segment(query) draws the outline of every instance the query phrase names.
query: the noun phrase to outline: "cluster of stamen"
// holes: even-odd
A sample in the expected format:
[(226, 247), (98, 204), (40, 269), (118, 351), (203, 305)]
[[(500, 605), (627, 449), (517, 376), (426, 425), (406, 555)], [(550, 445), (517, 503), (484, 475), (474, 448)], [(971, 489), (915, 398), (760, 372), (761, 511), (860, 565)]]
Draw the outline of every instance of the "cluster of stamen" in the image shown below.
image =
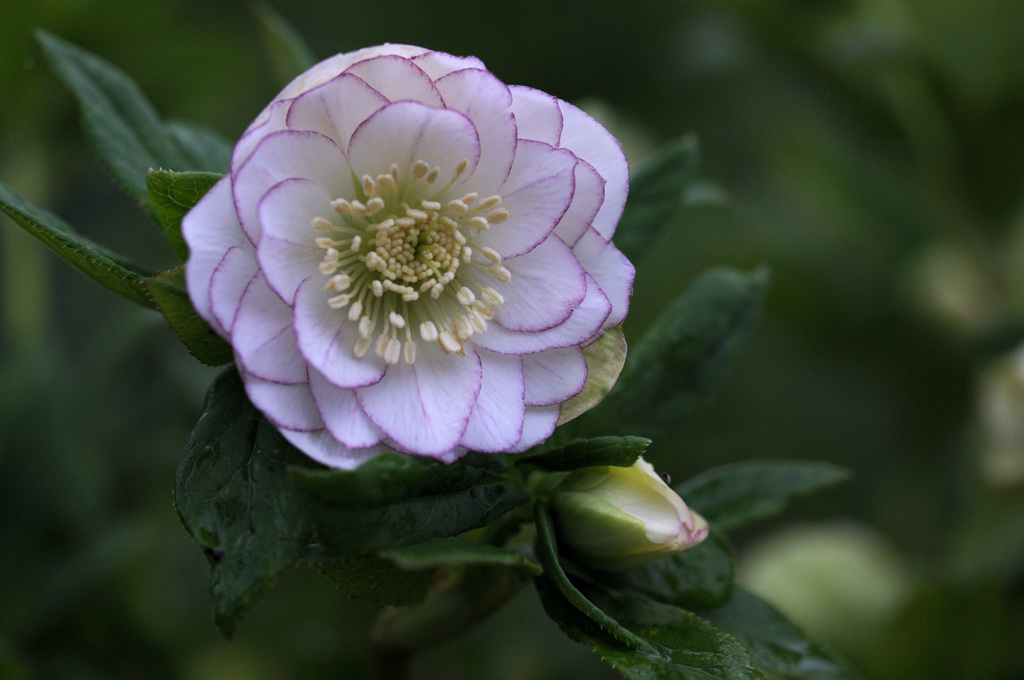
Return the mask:
[(357, 324), (359, 338), (353, 347), (356, 356), (363, 357), (371, 348), (390, 365), (403, 359), (410, 364), (415, 362), (417, 351), (414, 328), (423, 342), (436, 343), (444, 352), (465, 355), (465, 340), (487, 330), (487, 323), (504, 301), (498, 290), (480, 283), (477, 275), (465, 276), (465, 267), (481, 272), (504, 284), (512, 278), (499, 253), (488, 247), (473, 248), (469, 239), (508, 219), (508, 211), (499, 207), (502, 198), (496, 195), (482, 200), (473, 192), (451, 200), (449, 193), (469, 163), (463, 160), (445, 186), (435, 187), (440, 170), (420, 160), (413, 165), (408, 177), (402, 177), (396, 164), (375, 178), (365, 174), (358, 183), (357, 200), (335, 199), (331, 205), (341, 219), (314, 218), (315, 244), (325, 252), (318, 269), (327, 277), (328, 307), (346, 311), (349, 321)]

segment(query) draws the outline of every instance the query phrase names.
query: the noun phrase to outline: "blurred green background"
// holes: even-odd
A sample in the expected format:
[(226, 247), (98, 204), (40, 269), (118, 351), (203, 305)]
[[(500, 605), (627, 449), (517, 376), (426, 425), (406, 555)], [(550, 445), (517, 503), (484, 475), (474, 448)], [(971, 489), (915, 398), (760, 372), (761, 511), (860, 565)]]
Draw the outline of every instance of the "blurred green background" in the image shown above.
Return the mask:
[[(1024, 7), (1020, 0), (664, 0), (486, 3), (428, 0), (367, 4), (334, 0), (277, 8), (308, 40), (318, 57), (382, 42), (406, 42), (481, 58), (506, 82), (530, 85), (583, 105), (621, 136), (634, 168), (660, 143), (691, 131), (700, 136), (703, 164), (686, 202), (639, 268), (627, 336), (636, 339), (662, 307), (706, 267), (771, 265), (773, 281), (760, 324), (718, 398), (701, 416), (653, 446), (647, 458), (679, 480), (715, 465), (752, 458), (820, 459), (850, 467), (854, 480), (736, 537), (742, 579), (859, 666), (869, 679), (1012, 679), (1024, 677), (1024, 355), (1013, 353), (1024, 339)], [(365, 635), (374, 607), (353, 601), (309, 569), (289, 572), (229, 644), (217, 635), (209, 613), (206, 562), (177, 521), (171, 497), (176, 462), (214, 372), (196, 365), (159, 318), (101, 291), (4, 219), (0, 228), (0, 679), (84, 678), (253, 679), (363, 677), (367, 668)], [(94, 238), (149, 264), (169, 265), (174, 257), (156, 230), (114, 185), (85, 144), (71, 96), (47, 69), (31, 34), (39, 26), (101, 55), (134, 76), (165, 117), (200, 123), (234, 139), (278, 90), (249, 1), (0, 0), (0, 179)], [(544, 618), (528, 590), (485, 626), (421, 659), (416, 677), (520, 679), (618, 677)]]

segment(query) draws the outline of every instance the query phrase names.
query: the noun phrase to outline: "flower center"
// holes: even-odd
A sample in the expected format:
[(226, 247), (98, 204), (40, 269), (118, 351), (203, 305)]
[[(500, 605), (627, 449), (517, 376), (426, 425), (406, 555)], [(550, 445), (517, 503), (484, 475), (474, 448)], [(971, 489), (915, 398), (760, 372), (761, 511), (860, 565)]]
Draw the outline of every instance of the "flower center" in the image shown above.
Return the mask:
[(472, 239), (508, 218), (508, 211), (499, 207), (502, 197), (495, 195), (481, 201), (475, 192), (451, 199), (450, 191), (469, 163), (463, 160), (445, 186), (436, 187), (439, 170), (418, 159), (405, 177), (393, 163), (388, 173), (373, 177), (364, 174), (357, 187), (358, 200), (335, 199), (331, 204), (340, 219), (314, 218), (315, 244), (325, 252), (318, 270), (328, 278), (324, 288), (335, 294), (326, 301), (330, 308), (347, 310), (348, 319), (359, 326), (353, 353), (362, 358), (371, 346), (390, 365), (404, 357), (408, 364), (414, 364), (418, 348), (412, 332), (415, 327), (422, 341), (436, 344), (445, 352), (466, 355), (464, 341), (487, 330), (487, 323), (505, 300), (498, 291), (480, 282), (480, 273), (504, 284), (512, 278), (499, 253), (488, 247), (475, 247)]

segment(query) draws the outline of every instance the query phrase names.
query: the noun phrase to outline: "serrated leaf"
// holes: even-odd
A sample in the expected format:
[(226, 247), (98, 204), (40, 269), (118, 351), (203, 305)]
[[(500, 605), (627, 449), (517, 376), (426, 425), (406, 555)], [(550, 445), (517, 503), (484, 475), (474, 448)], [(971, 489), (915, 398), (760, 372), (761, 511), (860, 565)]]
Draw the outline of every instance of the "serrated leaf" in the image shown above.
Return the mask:
[(388, 453), (366, 462), (354, 470), (293, 471), (292, 481), (316, 527), (316, 535), (328, 550), (340, 555), (362, 555), (386, 548), (457, 535), (488, 524), (528, 499), (524, 490), (508, 476), (508, 466), (500, 456), (473, 453), (450, 465), (424, 459)]
[(674, 554), (625, 571), (597, 575), (601, 582), (620, 590), (628, 589), (645, 595), (657, 601), (686, 608), (712, 608), (725, 604), (732, 595), (735, 567), (732, 550), (727, 540), (717, 532), (712, 532), (704, 541), (695, 546)]
[(313, 466), (312, 462), (286, 442), (267, 420), (249, 403), (237, 372), (232, 368), (221, 373), (209, 390), (203, 414), (186, 445), (176, 476), (175, 503), (183, 525), (208, 556), (211, 564), (211, 590), (216, 624), (224, 635), (230, 637), (245, 614), (265, 595), (274, 580), (297, 560), (310, 540), (312, 528), (303, 515), (300, 503), (288, 483), (288, 466)]
[(268, 55), (271, 67), (280, 85), (285, 86), (293, 79), (313, 66), (316, 62), (314, 54), (298, 31), (267, 3), (259, 2), (254, 9), (262, 31), (263, 43)]
[(233, 351), (230, 345), (212, 330), (210, 326), (196, 313), (186, 290), (184, 278), (184, 267), (173, 269), (145, 279), (145, 286), (156, 306), (191, 354), (202, 363), (213, 366), (223, 365), (233, 361)]
[(389, 560), (402, 569), (414, 570), (471, 565), (485, 565), (511, 567), (531, 576), (538, 576), (542, 570), (539, 564), (517, 551), (490, 545), (469, 543), (457, 538), (443, 538), (401, 547), (382, 550), (378, 555)]
[(641, 432), (655, 439), (662, 433), (677, 427), (712, 397), (756, 318), (767, 285), (768, 275), (763, 269), (747, 274), (729, 269), (713, 269), (703, 274), (670, 305), (666, 308), (631, 351), (630, 358), (614, 389), (600, 405), (580, 418), (587, 421), (579, 426), (613, 433)]
[(147, 193), (153, 208), (154, 217), (163, 230), (175, 252), (182, 262), (188, 258), (188, 248), (182, 235), (181, 226), (182, 219), (217, 182), (221, 179), (222, 175), (205, 172), (176, 172), (165, 170), (150, 170), (146, 176)]
[(625, 208), (614, 238), (615, 244), (626, 257), (635, 262), (643, 255), (649, 245), (669, 222), (672, 214), (684, 201), (685, 191), (699, 164), (699, 145), (695, 135), (686, 135), (666, 145), (630, 178), (630, 189)]
[(755, 664), (770, 677), (788, 680), (860, 680), (861, 676), (848, 665), (821, 645), (810, 640), (800, 630), (769, 604), (752, 594), (738, 588), (731, 601), (725, 606), (703, 614), (710, 622), (731, 635), (746, 649)]
[(734, 638), (696, 615), (675, 606), (659, 603), (634, 593), (627, 592), (614, 594), (598, 586), (580, 583), (581, 592), (625, 628), (645, 641), (646, 647), (632, 649), (615, 640), (572, 606), (550, 582), (538, 578), (536, 585), (545, 611), (570, 638), (587, 646), (628, 680), (651, 680), (656, 677), (671, 680), (765, 680), (765, 676), (754, 666), (749, 655)]
[(711, 469), (675, 487), (676, 492), (695, 510), (705, 517), (712, 526), (720, 531), (728, 531), (779, 513), (795, 498), (848, 479), (849, 475), (843, 468), (823, 462), (783, 461), (753, 461)]
[(627, 355), (626, 341), (621, 326), (606, 330), (599, 339), (589, 345), (583, 350), (587, 368), (587, 379), (582, 391), (561, 405), (558, 425), (562, 425), (574, 419), (593, 408), (603, 400), (613, 387), (621, 372)]
[(434, 578), (434, 569), (410, 570), (402, 569), (390, 560), (374, 556), (363, 556), (338, 561), (316, 564), (321, 572), (333, 580), (341, 588), (354, 597), (363, 600), (374, 601), (393, 606), (408, 606), (423, 601)]
[(630, 436), (623, 437), (607, 436), (575, 441), (555, 449), (536, 454), (526, 454), (516, 459), (516, 465), (529, 465), (550, 471), (569, 471), (584, 467), (605, 466), (628, 467), (634, 464), (650, 444), (650, 440), (642, 437)]
[(186, 123), (172, 121), (166, 124), (169, 132), (186, 159), (187, 163), (186, 167), (176, 169), (224, 174), (230, 170), (231, 157), (233, 148), (231, 143), (219, 134), (205, 128)]
[(67, 223), (55, 215), (33, 204), (12, 189), (0, 182), (0, 209), (31, 234), (64, 260), (98, 284), (130, 301), (148, 308), (155, 308), (147, 293), (143, 280), (156, 273), (139, 266), (76, 233)]
[(101, 159), (119, 183), (137, 199), (146, 200), (146, 173), (150, 168), (191, 169), (174, 139), (136, 83), (122, 71), (89, 52), (64, 41), (45, 31), (37, 31), (37, 37), (56, 72), (77, 98), (86, 132)]

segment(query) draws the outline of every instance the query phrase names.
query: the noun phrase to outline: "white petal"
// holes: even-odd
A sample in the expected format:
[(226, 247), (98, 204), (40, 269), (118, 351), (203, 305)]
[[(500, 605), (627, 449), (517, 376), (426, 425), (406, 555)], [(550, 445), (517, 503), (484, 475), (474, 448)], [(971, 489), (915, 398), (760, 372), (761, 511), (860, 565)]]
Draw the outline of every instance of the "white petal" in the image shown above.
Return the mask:
[(501, 207), (509, 211), (508, 219), (473, 238), (478, 244), (492, 248), (506, 258), (511, 258), (527, 253), (547, 238), (569, 208), (574, 192), (574, 168), (577, 160), (569, 151), (557, 150), (541, 142), (521, 141), (517, 147), (515, 161), (508, 179), (499, 192), (502, 198)]
[(239, 224), (231, 196), (230, 179), (225, 177), (215, 184), (191, 211), (186, 214), (182, 221), (182, 234), (189, 248), (189, 257), (185, 271), (186, 285), (197, 313), (223, 335), (228, 334), (215, 319), (211, 310), (209, 293), (210, 281), (216, 268), (228, 250), (249, 243)]
[(381, 56), (394, 55), (406, 58), (413, 58), (428, 52), (425, 48), (399, 44), (384, 44), (354, 51), (335, 55), (315, 65), (289, 83), (275, 99), (289, 99), (329, 81), (356, 63), (373, 59)]
[(563, 101), (559, 101), (564, 123), (559, 145), (572, 151), (576, 156), (590, 164), (606, 180), (604, 202), (592, 226), (607, 240), (611, 239), (623, 211), (628, 191), (629, 172), (628, 165), (619, 143), (607, 130), (591, 117), (576, 107)]
[(256, 119), (246, 130), (233, 149), (231, 163), (231, 174), (234, 175), (248, 159), (253, 151), (264, 138), (273, 133), (287, 128), (286, 121), (287, 114), (290, 104), (290, 99), (281, 99), (279, 95)]
[(491, 324), (485, 333), (473, 336), (472, 341), (476, 346), (498, 353), (519, 355), (536, 353), (550, 348), (559, 348), (585, 344), (600, 331), (611, 310), (611, 306), (607, 298), (593, 279), (588, 274), (587, 279), (588, 284), (585, 298), (564, 323), (554, 328), (534, 333), (510, 331), (497, 324)]
[(309, 457), (329, 467), (348, 470), (356, 468), (361, 464), (379, 455), (385, 451), (384, 447), (377, 446), (361, 449), (351, 449), (336, 440), (325, 430), (319, 430), (312, 432), (303, 432), (281, 429), (280, 432), (285, 439)]
[(517, 136), (515, 119), (510, 110), (511, 96), (507, 86), (488, 72), (477, 69), (466, 69), (451, 73), (435, 82), (448, 107), (466, 114), (476, 128), (480, 142), (480, 159), (475, 172), (466, 184), (467, 190), (476, 191), (484, 197), (494, 194), (507, 178), (516, 155)]
[(515, 115), (520, 139), (534, 140), (557, 146), (562, 133), (563, 121), (557, 98), (542, 91), (527, 87), (514, 85), (509, 88), (513, 97), (512, 111)]
[(259, 269), (252, 246), (246, 241), (244, 246), (237, 246), (229, 249), (214, 270), (210, 280), (207, 298), (211, 315), (211, 323), (224, 337), (229, 337), (242, 295), (259, 272)]
[(291, 104), (287, 117), (287, 126), (294, 130), (308, 130), (321, 133), (333, 139), (342, 151), (347, 151), (349, 140), (355, 128), (374, 112), (388, 103), (388, 99), (357, 76), (350, 74), (341, 74), (320, 86), (298, 96)]
[(250, 283), (241, 298), (232, 328), (231, 343), (246, 373), (266, 381), (288, 384), (306, 383), (306, 363), (298, 349), (292, 326), (292, 311), (270, 288), (262, 276), (256, 276)]
[(359, 338), (357, 324), (348, 320), (347, 309), (333, 309), (328, 306), (327, 301), (329, 295), (316, 278), (310, 278), (301, 284), (296, 292), (294, 303), (294, 326), (299, 350), (311, 366), (337, 387), (348, 388), (367, 385), (378, 382), (384, 376), (386, 363), (371, 350), (362, 357), (355, 356), (353, 349)]
[(605, 181), (594, 168), (584, 161), (578, 159), (575, 169), (575, 189), (571, 205), (555, 228), (555, 234), (570, 246), (575, 245), (579, 239), (591, 226), (604, 201), (604, 191)]
[(269, 189), (287, 179), (307, 179), (318, 183), (333, 197), (352, 196), (353, 188), (349, 166), (339, 147), (329, 138), (318, 133), (286, 130), (271, 134), (263, 139), (246, 162), (233, 176), (233, 194), (241, 225), (252, 242), (258, 243), (261, 232), (257, 212), (257, 206)]
[(463, 57), (455, 56), (441, 52), (426, 52), (411, 59), (435, 81), (452, 72), (467, 68), (487, 70), (484, 63), (476, 57)]
[(481, 389), (461, 442), (463, 446), (473, 450), (485, 452), (506, 452), (519, 441), (522, 435), (524, 411), (524, 381), (522, 361), (518, 356), (502, 355), (481, 351), (480, 356), (483, 371)]
[(559, 413), (559, 405), (554, 406), (530, 407), (525, 408), (523, 433), (519, 443), (509, 451), (511, 452), (522, 452), (544, 441), (551, 436), (557, 424)]
[(243, 371), (242, 375), (247, 395), (252, 403), (279, 429), (285, 429), (308, 432), (323, 429), (324, 425), (319, 415), (308, 384), (282, 384), (261, 380)]
[(317, 268), (325, 251), (315, 245), (315, 238), (323, 234), (315, 233), (312, 223), (315, 217), (329, 218), (336, 214), (331, 207), (330, 198), (320, 186), (308, 180), (292, 179), (281, 182), (268, 191), (259, 205), (258, 214), (262, 229), (257, 254), (261, 269), (269, 284), (282, 299), (291, 304), (298, 285), (312, 274), (321, 277)]
[(494, 321), (509, 330), (535, 332), (555, 327), (565, 322), (583, 299), (586, 292), (586, 275), (572, 251), (557, 236), (548, 239), (526, 254), (503, 262), (512, 274), (511, 281), (497, 289), (504, 297), (504, 304), (494, 313)]
[(560, 404), (579, 393), (584, 387), (587, 377), (587, 367), (583, 352), (580, 346), (560, 349), (550, 349), (539, 353), (523, 356), (523, 368), (525, 379), (525, 403), (529, 406), (544, 406)]
[(481, 386), (482, 370), (479, 356), (471, 348), (465, 357), (443, 353), (439, 348), (422, 346), (414, 364), (398, 363), (391, 366), (383, 379), (375, 385), (356, 389), (356, 395), (363, 410), (401, 451), (435, 457), (444, 456), (457, 447), (465, 431)]
[(363, 412), (359, 406), (353, 389), (337, 388), (314, 369), (309, 370), (310, 385), (315, 403), (315, 408), (318, 410), (324, 426), (333, 437), (349, 448), (361, 449), (379, 444), (384, 438), (383, 434)]
[(407, 100), (425, 103), (433, 107), (443, 107), (444, 103), (430, 77), (410, 59), (396, 55), (386, 55), (360, 61), (345, 70), (350, 73), (359, 77), (392, 102)]
[(632, 263), (612, 244), (605, 241), (593, 228), (585, 232), (573, 250), (582, 265), (594, 278), (611, 303), (612, 307), (609, 317), (605, 322), (605, 327), (617, 326), (622, 323), (628, 310), (635, 273)]
[(463, 180), (475, 170), (480, 154), (479, 140), (475, 128), (465, 115), (452, 110), (432, 108), (416, 102), (401, 101), (382, 108), (367, 119), (353, 133), (349, 148), (349, 158), (357, 176), (368, 174), (372, 176), (388, 172), (392, 163), (396, 164), (403, 173), (408, 171), (416, 161), (423, 160), (431, 167), (439, 167), (438, 185), (443, 186), (454, 174), (456, 169), (465, 159), (468, 163)]

